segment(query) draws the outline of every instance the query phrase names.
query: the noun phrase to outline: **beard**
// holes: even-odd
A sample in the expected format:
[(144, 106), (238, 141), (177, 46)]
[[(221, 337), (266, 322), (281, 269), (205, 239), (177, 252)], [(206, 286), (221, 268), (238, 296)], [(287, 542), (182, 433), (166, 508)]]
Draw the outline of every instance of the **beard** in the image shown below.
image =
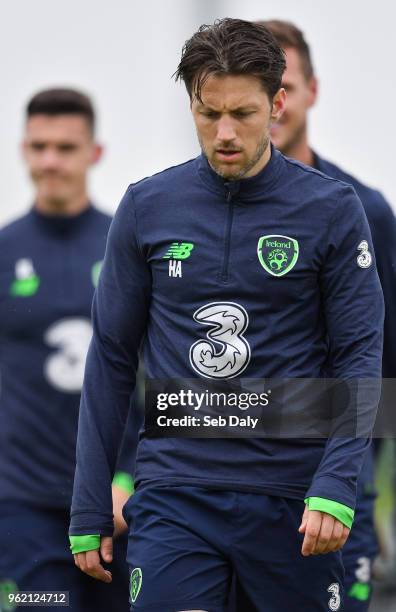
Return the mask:
[(203, 143), (199, 137), (199, 141), (202, 151), (206, 157), (211, 168), (221, 177), (231, 181), (235, 180), (236, 181), (241, 179), (249, 173), (260, 160), (267, 149), (270, 139), (268, 134), (264, 134), (262, 138), (259, 142), (254, 153), (251, 158), (247, 160), (244, 166), (235, 172), (233, 173), (228, 172), (217, 165), (215, 161), (211, 159), (206, 150)]

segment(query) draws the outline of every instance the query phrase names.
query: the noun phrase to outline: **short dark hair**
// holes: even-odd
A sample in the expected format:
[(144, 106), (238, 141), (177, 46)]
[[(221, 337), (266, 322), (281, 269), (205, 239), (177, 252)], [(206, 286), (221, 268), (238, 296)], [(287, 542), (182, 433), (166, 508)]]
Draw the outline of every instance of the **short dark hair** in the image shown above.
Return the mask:
[(279, 44), (283, 49), (292, 48), (296, 50), (300, 57), (303, 71), (306, 79), (310, 79), (314, 74), (314, 70), (309, 46), (306, 41), (303, 32), (291, 22), (279, 20), (267, 20), (258, 22), (265, 26), (273, 35)]
[(29, 101), (26, 107), (26, 117), (29, 118), (35, 115), (42, 114), (54, 116), (66, 114), (69, 115), (81, 115), (86, 119), (89, 125), (91, 132), (94, 133), (95, 125), (95, 113), (92, 101), (87, 95), (77, 90), (69, 88), (51, 88), (36, 93)]
[(284, 52), (268, 29), (261, 24), (232, 18), (225, 18), (220, 20), (216, 20), (213, 25), (202, 25), (199, 29), (185, 44), (182, 51), (182, 57), (175, 74), (176, 80), (183, 80), (190, 97), (196, 96), (201, 102), (201, 92), (203, 86), (210, 75), (248, 75), (258, 77), (271, 100), (280, 88), (282, 75), (286, 66)]

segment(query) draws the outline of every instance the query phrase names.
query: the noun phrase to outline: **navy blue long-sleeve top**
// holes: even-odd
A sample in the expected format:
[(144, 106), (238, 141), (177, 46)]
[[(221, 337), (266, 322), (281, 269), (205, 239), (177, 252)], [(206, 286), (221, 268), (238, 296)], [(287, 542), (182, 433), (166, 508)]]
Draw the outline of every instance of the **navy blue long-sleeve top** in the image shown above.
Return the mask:
[[(367, 217), (372, 237), (378, 273), (383, 291), (385, 310), (383, 356), (382, 370), (384, 378), (396, 378), (396, 219), (391, 207), (380, 192), (366, 185), (333, 163), (326, 160), (314, 153), (314, 167), (327, 175), (352, 185), (361, 201)], [(373, 455), (370, 451), (367, 456), (358, 482), (359, 500), (365, 496), (365, 490), (374, 491), (374, 466)]]
[(367, 217), (372, 237), (378, 272), (384, 295), (385, 309), (383, 360), (383, 378), (396, 378), (396, 220), (393, 210), (380, 192), (367, 186), (334, 164), (314, 153), (314, 167), (323, 173), (352, 185), (361, 201)]
[[(361, 203), (352, 187), (287, 158), (273, 149), (268, 165), (256, 176), (228, 184), (211, 169), (204, 155), (128, 187), (109, 232), (104, 264), (93, 304), (93, 336), (88, 353), (79, 422), (76, 471), (72, 508), (71, 535), (113, 533), (110, 485), (128, 409), (128, 398), (134, 385), (140, 344), (144, 336), (146, 377), (153, 379), (207, 377), (214, 370), (232, 378), (240, 373), (246, 378), (318, 378), (326, 374), (338, 378), (381, 378), (383, 301), (368, 224)], [(324, 497), (354, 508), (357, 478), (368, 443), (367, 438), (297, 439), (207, 439), (153, 438), (142, 436), (138, 450), (136, 479), (139, 486), (190, 485), (256, 491), (293, 498)], [(221, 361), (229, 346), (223, 341), (223, 351), (206, 340), (213, 305), (229, 306), (237, 323), (232, 349), (236, 359)], [(272, 268), (264, 237), (274, 246), (284, 238), (295, 245), (293, 260), (283, 274), (276, 274)], [(173, 243), (187, 243), (180, 276), (170, 262)], [(375, 401), (368, 409), (375, 413)]]
[(48, 216), (40, 213), (35, 209), (0, 230), (0, 500), (15, 500), (51, 508), (69, 508), (75, 467), (75, 452), (79, 406), (86, 354), (92, 332), (90, 320), (93, 294), (105, 248), (106, 239), (111, 218), (90, 205), (82, 214), (70, 217)]

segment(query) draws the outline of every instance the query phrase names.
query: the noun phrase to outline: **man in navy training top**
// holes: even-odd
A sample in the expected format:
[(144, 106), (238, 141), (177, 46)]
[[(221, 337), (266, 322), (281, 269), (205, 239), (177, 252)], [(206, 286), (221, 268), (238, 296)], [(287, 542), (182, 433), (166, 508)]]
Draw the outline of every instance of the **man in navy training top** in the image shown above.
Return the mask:
[[(27, 214), (0, 230), (0, 350), (1, 391), (0, 400), (0, 579), (3, 594), (10, 589), (37, 591), (58, 590), (69, 591), (71, 609), (78, 611), (123, 610), (128, 610), (128, 597), (124, 594), (129, 574), (125, 561), (126, 537), (118, 539), (115, 549), (116, 562), (114, 587), (109, 590), (84, 576), (73, 564), (65, 531), (68, 525), (75, 463), (75, 450), (79, 405), (85, 359), (92, 331), (90, 320), (91, 303), (104, 253), (110, 217), (92, 206), (87, 191), (88, 170), (101, 158), (102, 149), (95, 139), (95, 117), (91, 100), (80, 92), (68, 89), (51, 89), (39, 93), (32, 98), (27, 107), (23, 149), (24, 156), (34, 187), (34, 205)], [(121, 517), (120, 508), (128, 496), (123, 489), (130, 486), (129, 468), (116, 475), (114, 490), (116, 516)], [(123, 529), (119, 518), (116, 529)]]
[[(383, 371), (383, 378), (396, 378), (396, 222), (393, 211), (380, 192), (365, 185), (330, 162), (320, 157), (309, 145), (307, 120), (308, 111), (316, 102), (318, 87), (318, 82), (314, 72), (310, 50), (302, 32), (292, 23), (276, 20), (262, 22), (272, 33), (286, 54), (286, 69), (281, 82), (287, 93), (287, 99), (285, 111), (280, 119), (271, 129), (271, 139), (274, 144), (283, 154), (313, 167), (330, 176), (351, 184), (354, 188), (364, 207), (371, 231), (379, 276), (384, 294), (385, 308)], [(351, 534), (343, 550), (343, 558), (346, 575), (345, 580), (346, 590), (345, 611), (367, 612), (372, 592), (371, 575), (372, 564), (378, 550), (374, 526), (374, 503), (375, 499), (374, 476), (372, 448), (370, 449), (358, 482), (358, 492), (356, 514)]]
[[(203, 155), (128, 187), (110, 229), (103, 268), (94, 300), (93, 335), (87, 359), (80, 413), (70, 535), (76, 562), (83, 572), (109, 583), (112, 574), (101, 565), (111, 557), (113, 524), (110, 486), (134, 384), (140, 344), (143, 338), (147, 379), (200, 379), (205, 382), (244, 378), (317, 379), (325, 374), (338, 379), (379, 379), (381, 374), (383, 301), (368, 224), (361, 203), (350, 186), (284, 157), (269, 144), (270, 124), (281, 117), (287, 96), (280, 83), (285, 66), (284, 53), (265, 26), (240, 20), (225, 19), (199, 29), (185, 45), (176, 75), (185, 82)], [(342, 609), (343, 571), (340, 551), (347, 539), (353, 521), (357, 478), (370, 437), (292, 438), (170, 438), (143, 434), (138, 449), (136, 476), (137, 490), (123, 510), (130, 527), (129, 553), (131, 610), (171, 612), (191, 610), (224, 611), (231, 572), (235, 572), (259, 612), (282, 612), (301, 608), (308, 612)], [(363, 409), (375, 416), (377, 397), (368, 397)]]

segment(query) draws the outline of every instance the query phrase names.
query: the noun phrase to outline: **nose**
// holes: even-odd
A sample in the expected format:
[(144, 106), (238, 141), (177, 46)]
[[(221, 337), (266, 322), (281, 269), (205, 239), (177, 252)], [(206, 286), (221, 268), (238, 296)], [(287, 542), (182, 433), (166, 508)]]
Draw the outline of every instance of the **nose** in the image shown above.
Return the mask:
[(46, 147), (41, 156), (41, 162), (42, 168), (47, 170), (54, 169), (58, 167), (59, 158), (57, 153), (55, 149), (51, 147)]
[(217, 137), (218, 141), (223, 142), (230, 142), (236, 138), (236, 134), (232, 119), (225, 115), (219, 119), (217, 127)]

